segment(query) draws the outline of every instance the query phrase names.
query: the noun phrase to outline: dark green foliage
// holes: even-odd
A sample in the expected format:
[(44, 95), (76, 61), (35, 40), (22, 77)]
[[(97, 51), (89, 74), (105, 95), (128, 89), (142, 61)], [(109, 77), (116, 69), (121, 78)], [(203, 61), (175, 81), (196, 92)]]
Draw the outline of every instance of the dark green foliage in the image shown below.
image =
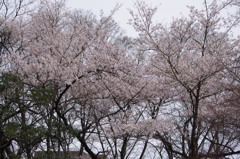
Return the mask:
[(12, 136), (10, 137), (17, 138), (15, 137), (19, 136), (20, 131), (21, 127), (22, 126), (18, 123), (12, 122), (8, 122), (10, 123), (6, 123), (4, 127), (4, 133), (8, 136)]
[(22, 90), (24, 86), (23, 82), (21, 80), (17, 75), (9, 73), (3, 73), (0, 77), (0, 92), (1, 96), (5, 98), (5, 100), (19, 102), (19, 98), (22, 94), (23, 93)]
[(0, 77), (0, 119), (0, 124), (2, 124), (2, 122), (6, 122), (9, 119), (15, 116), (18, 112), (18, 106), (21, 102), (20, 103), (20, 99), (23, 94), (23, 89), (24, 85), (22, 81), (16, 75), (9, 73), (2, 73)]
[(35, 104), (40, 105), (46, 105), (50, 103), (54, 100), (54, 90), (51, 88), (44, 88), (38, 87), (40, 88), (35, 88), (31, 89), (31, 94), (29, 96), (32, 100), (33, 102), (34, 100)]
[[(24, 153), (28, 153), (28, 158), (31, 157), (31, 150), (43, 140), (47, 133), (47, 131), (45, 127), (41, 125), (36, 125), (37, 120), (42, 120), (43, 116), (39, 114), (42, 113), (43, 108), (40, 106), (48, 106), (52, 102), (54, 98), (54, 94), (52, 88), (36, 87), (31, 87), (23, 82), (17, 75), (9, 73), (2, 73), (0, 77), (0, 157), (5, 158), (18, 159)], [(9, 148), (14, 140), (20, 148), (17, 153), (15, 152), (9, 152)]]

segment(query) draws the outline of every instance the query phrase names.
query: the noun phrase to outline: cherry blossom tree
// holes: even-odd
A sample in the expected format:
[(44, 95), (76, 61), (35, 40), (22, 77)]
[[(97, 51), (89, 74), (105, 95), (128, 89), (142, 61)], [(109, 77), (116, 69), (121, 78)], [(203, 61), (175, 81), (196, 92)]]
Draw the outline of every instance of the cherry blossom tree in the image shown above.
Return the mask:
[[(229, 109), (220, 104), (224, 98), (226, 91), (224, 86), (226, 78), (224, 75), (227, 67), (231, 65), (231, 58), (236, 55), (237, 48), (236, 43), (237, 39), (233, 38), (231, 30), (239, 24), (239, 17), (237, 13), (228, 13), (235, 14), (225, 18), (221, 13), (226, 9), (238, 5), (238, 1), (226, 1), (222, 2), (212, 1), (203, 1), (204, 10), (199, 10), (189, 6), (190, 12), (189, 17), (175, 18), (168, 28), (160, 23), (154, 24), (152, 19), (157, 9), (149, 7), (143, 2), (136, 2), (136, 12), (131, 11), (132, 19), (130, 22), (139, 34), (139, 50), (143, 50), (148, 53), (148, 58), (151, 58), (148, 68), (154, 75), (159, 77), (159, 79), (163, 79), (162, 84), (166, 88), (170, 88), (171, 94), (173, 101), (167, 110), (163, 115), (173, 117), (174, 131), (165, 133), (157, 132), (154, 137), (160, 140), (163, 145), (168, 158), (187, 158), (222, 157), (239, 153), (238, 145), (237, 134), (227, 127), (218, 125), (214, 122), (218, 119), (220, 124), (223, 120), (213, 115), (215, 111), (229, 111)], [(226, 128), (229, 132), (224, 132)]]
[[(23, 45), (26, 47), (20, 52), (17, 50), (11, 54), (11, 71), (19, 75), (22, 80), (34, 89), (41, 90), (50, 89), (54, 98), (48, 103), (44, 103), (47, 109), (43, 112), (49, 112), (47, 128), (51, 134), (53, 127), (53, 119), (58, 118), (67, 131), (77, 139), (81, 146), (80, 151), (82, 153), (84, 149), (92, 158), (96, 158), (101, 153), (106, 153), (109, 151), (103, 140), (109, 140), (107, 132), (102, 132), (106, 125), (111, 127), (111, 118), (117, 114), (121, 113), (126, 114), (126, 111), (132, 109), (131, 106), (138, 101), (141, 90), (145, 87), (146, 83), (141, 81), (141, 67), (137, 65), (134, 59), (130, 56), (122, 43), (120, 42), (122, 37), (119, 29), (111, 17), (115, 10), (107, 17), (102, 15), (98, 21), (91, 13), (86, 13), (82, 11), (75, 11), (73, 12), (66, 10), (63, 3), (53, 3), (43, 0), (38, 10), (27, 19), (26, 24), (23, 29)], [(46, 139), (47, 152), (53, 151), (53, 144), (50, 140), (52, 135), (48, 135)], [(127, 146), (123, 144), (122, 158), (125, 158), (125, 153)], [(101, 148), (95, 146), (97, 142), (102, 144)], [(114, 147), (120, 147), (117, 143)]]

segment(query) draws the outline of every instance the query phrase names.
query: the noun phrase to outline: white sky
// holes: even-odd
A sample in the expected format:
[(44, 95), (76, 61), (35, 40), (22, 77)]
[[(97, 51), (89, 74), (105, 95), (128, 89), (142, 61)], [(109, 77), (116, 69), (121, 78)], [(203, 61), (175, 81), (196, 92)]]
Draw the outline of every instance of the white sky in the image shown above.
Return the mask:
[[(121, 7), (114, 16), (115, 21), (119, 24), (122, 29), (126, 31), (127, 35), (132, 36), (136, 35), (136, 34), (131, 26), (127, 24), (129, 19), (131, 18), (128, 9), (132, 9), (133, 8), (134, 0), (67, 0), (67, 7), (69, 7), (73, 9), (78, 9), (91, 10), (95, 15), (99, 15), (100, 11), (103, 10), (106, 15), (114, 8), (117, 3), (119, 3), (123, 5)], [(187, 5), (192, 5), (200, 8), (203, 1), (201, 0), (145, 0), (147, 3), (153, 6), (159, 6), (158, 11), (155, 17), (157, 21), (161, 22), (166, 23), (170, 22), (173, 17), (178, 17), (181, 15), (186, 15), (188, 12)]]

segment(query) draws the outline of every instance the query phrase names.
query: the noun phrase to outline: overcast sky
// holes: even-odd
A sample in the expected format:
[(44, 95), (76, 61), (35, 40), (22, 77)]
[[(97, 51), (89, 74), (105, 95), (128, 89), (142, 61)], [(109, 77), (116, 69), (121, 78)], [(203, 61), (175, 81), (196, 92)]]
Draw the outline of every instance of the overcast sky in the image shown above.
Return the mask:
[[(130, 17), (128, 10), (129, 9), (133, 8), (134, 0), (67, 0), (67, 6), (73, 9), (78, 9), (91, 10), (95, 15), (99, 15), (101, 9), (102, 10), (103, 10), (106, 15), (112, 10), (117, 3), (122, 4), (121, 8), (120, 8), (114, 16), (115, 22), (116, 20), (121, 27), (121, 28), (126, 31), (127, 35), (133, 36), (136, 35), (133, 30), (131, 26), (127, 24)], [(200, 7), (202, 3), (202, 0), (146, 0), (147, 3), (153, 6), (159, 6), (158, 12), (157, 12), (156, 16), (156, 20), (160, 22), (166, 23), (170, 22), (173, 17), (179, 17), (181, 14), (186, 15), (188, 12), (187, 5), (193, 5), (197, 7)]]

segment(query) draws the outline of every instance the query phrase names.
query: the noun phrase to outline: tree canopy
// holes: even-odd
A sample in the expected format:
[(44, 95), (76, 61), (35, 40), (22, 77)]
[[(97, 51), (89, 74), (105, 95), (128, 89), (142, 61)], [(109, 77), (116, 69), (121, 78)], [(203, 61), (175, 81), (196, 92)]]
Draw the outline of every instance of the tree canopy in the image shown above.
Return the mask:
[(36, 158), (39, 151), (44, 153), (45, 158), (70, 158), (66, 155), (73, 151), (78, 151), (79, 156), (97, 159), (104, 157), (116, 159), (128, 159), (132, 158), (145, 159), (210, 159), (239, 158), (240, 150), (240, 120), (239, 116), (240, 110), (240, 43), (239, 33), (236, 29), (240, 23), (240, 2), (236, 0), (203, 0), (202, 9), (197, 9), (193, 6), (189, 6), (189, 15), (174, 19), (166, 25), (152, 20), (158, 8), (149, 6), (143, 1), (136, 1), (135, 6), (130, 12), (132, 18), (128, 21), (138, 33), (138, 37), (134, 38), (126, 36), (112, 17), (117, 10), (117, 6), (108, 16), (103, 14), (98, 18), (89, 11), (79, 10), (72, 11), (66, 8), (64, 1), (36, 0), (0, 0), (0, 128), (0, 159), (7, 159), (25, 158), (30, 159)]

